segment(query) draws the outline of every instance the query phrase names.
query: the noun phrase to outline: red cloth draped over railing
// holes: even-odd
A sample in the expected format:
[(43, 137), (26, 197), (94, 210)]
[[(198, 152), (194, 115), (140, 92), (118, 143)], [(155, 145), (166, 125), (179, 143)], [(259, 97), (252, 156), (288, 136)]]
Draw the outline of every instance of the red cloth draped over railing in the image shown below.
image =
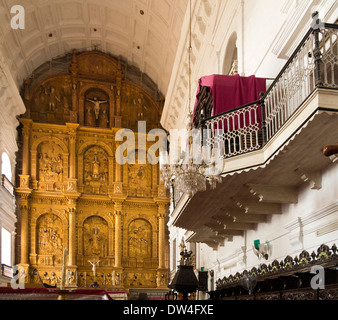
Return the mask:
[[(199, 87), (196, 96), (198, 96), (201, 86), (205, 86), (209, 87), (213, 98), (213, 115), (217, 115), (224, 112), (237, 108), (260, 99), (260, 92), (266, 92), (266, 79), (262, 78), (256, 78), (255, 76), (243, 77), (236, 75), (231, 76), (223, 75), (211, 75), (209, 76), (205, 76), (199, 79)], [(261, 111), (256, 115), (261, 124)], [(197, 99), (195, 105), (197, 104)]]

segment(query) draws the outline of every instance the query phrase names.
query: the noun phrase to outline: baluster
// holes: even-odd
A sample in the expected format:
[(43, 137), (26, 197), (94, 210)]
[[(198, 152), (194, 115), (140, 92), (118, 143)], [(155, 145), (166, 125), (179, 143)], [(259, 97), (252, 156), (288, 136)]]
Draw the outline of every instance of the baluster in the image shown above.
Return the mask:
[(318, 12), (314, 12), (312, 16), (314, 24), (313, 30), (315, 45), (314, 51), (315, 63), (316, 87), (320, 87), (324, 85), (323, 84), (321, 77), (321, 70), (320, 66), (321, 62), (320, 41), (319, 39), (320, 27), (320, 19), (318, 19)]

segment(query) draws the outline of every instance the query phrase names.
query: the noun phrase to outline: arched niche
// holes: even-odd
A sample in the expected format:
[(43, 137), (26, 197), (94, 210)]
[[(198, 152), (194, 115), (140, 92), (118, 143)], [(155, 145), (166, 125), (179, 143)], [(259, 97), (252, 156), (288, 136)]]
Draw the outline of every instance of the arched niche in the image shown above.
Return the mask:
[(79, 122), (81, 126), (95, 127), (105, 129), (109, 128), (114, 127), (115, 109), (115, 98), (114, 91), (109, 89), (107, 86), (99, 83), (93, 84), (89, 83), (82, 86), (79, 92)]
[(224, 57), (222, 74), (229, 75), (238, 73), (238, 67), (235, 66), (238, 62), (237, 38), (237, 33), (233, 32), (228, 41)]
[(109, 125), (110, 105), (109, 96), (104, 90), (96, 88), (90, 88), (84, 95), (84, 114), (85, 126), (92, 127), (97, 127), (105, 129), (110, 127), (110, 123)]
[(82, 191), (86, 192), (101, 193), (107, 193), (107, 188), (113, 185), (114, 175), (114, 155), (111, 149), (103, 142), (99, 141), (95, 144), (92, 142), (88, 142), (82, 145), (79, 150), (78, 155), (78, 179), (80, 188), (86, 188)]

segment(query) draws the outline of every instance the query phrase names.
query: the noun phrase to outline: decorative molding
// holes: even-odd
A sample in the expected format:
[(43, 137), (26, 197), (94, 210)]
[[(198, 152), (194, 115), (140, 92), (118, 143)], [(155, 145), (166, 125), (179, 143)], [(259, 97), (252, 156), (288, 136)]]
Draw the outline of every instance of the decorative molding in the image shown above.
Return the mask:
[(316, 236), (319, 237), (324, 235), (338, 230), (338, 224), (337, 219), (335, 219), (329, 222), (325, 223), (326, 224), (318, 227), (316, 232)]
[[(303, 36), (303, 32), (304, 27), (310, 25), (308, 21), (312, 20), (309, 18), (304, 21), (304, 17), (305, 13), (309, 10), (312, 1), (298, 1), (297, 5), (293, 11), (293, 13), (289, 13), (292, 4), (291, 1), (286, 1), (284, 5), (280, 10), (284, 13), (288, 13), (287, 19), (284, 24), (276, 38), (275, 42), (272, 48), (272, 53), (276, 55), (279, 58), (283, 59), (287, 59), (290, 51), (293, 51), (294, 43), (298, 44), (300, 42), (298, 39), (294, 40), (293, 36), (298, 35), (298, 37)], [(293, 40), (291, 43), (291, 38)]]
[(303, 226), (305, 226), (309, 224), (324, 218), (326, 218), (330, 215), (336, 213), (338, 213), (338, 200), (331, 204), (322, 208), (318, 210), (313, 211), (310, 213), (289, 222), (285, 227), (286, 229), (290, 231), (290, 232), (299, 227), (299, 218), (300, 218)]
[[(337, 230), (338, 208), (338, 200), (336, 202), (319, 210), (313, 212), (308, 214), (303, 217), (298, 217), (297, 220), (293, 220), (284, 227), (289, 231), (289, 238), (290, 244), (294, 247), (295, 251), (300, 250), (304, 248), (304, 236), (315, 232), (316, 236), (318, 237), (333, 231)], [(309, 228), (305, 228), (312, 223), (320, 220), (325, 219), (324, 223), (317, 224), (316, 226)], [(332, 220), (328, 220), (329, 215), (336, 215), (337, 217)]]

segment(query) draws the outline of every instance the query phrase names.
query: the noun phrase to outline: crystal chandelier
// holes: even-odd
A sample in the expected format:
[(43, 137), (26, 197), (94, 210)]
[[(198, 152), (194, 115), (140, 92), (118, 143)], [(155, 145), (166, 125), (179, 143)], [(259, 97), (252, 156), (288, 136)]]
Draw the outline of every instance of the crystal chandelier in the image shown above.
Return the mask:
[(206, 173), (208, 165), (204, 163), (202, 164), (195, 164), (190, 160), (185, 164), (161, 164), (162, 177), (164, 184), (167, 189), (171, 188), (174, 185), (176, 191), (187, 194), (191, 198), (198, 192), (202, 191), (206, 191), (208, 183), (213, 190), (216, 186), (217, 182), (221, 182), (223, 178), (219, 175), (210, 175)]
[[(189, 108), (187, 131), (188, 135), (188, 142), (186, 146), (186, 150), (179, 155), (179, 159), (174, 159), (170, 158), (171, 162), (170, 164), (168, 151), (160, 152), (160, 164), (161, 176), (164, 182), (164, 186), (169, 190), (172, 186), (180, 193), (186, 193), (191, 199), (197, 192), (206, 191), (208, 183), (213, 190), (216, 186), (217, 182), (221, 182), (222, 178), (220, 174), (221, 170), (217, 170), (217, 164), (220, 168), (219, 161), (222, 158), (217, 154), (217, 150), (213, 150), (213, 154), (208, 148), (209, 147), (203, 145), (201, 137), (203, 133), (201, 127), (196, 136), (196, 129), (194, 129), (193, 120), (193, 114), (191, 110), (191, 52), (192, 48), (191, 43), (191, 0), (190, 1), (190, 15), (189, 38)], [(193, 134), (195, 139), (200, 139), (201, 144), (197, 145), (193, 143)]]
[(212, 155), (206, 146), (194, 148), (192, 144), (193, 137), (190, 134), (188, 148), (187, 152), (182, 152), (179, 159), (170, 162), (168, 152), (165, 151), (160, 153), (160, 164), (161, 176), (164, 182), (164, 186), (169, 190), (172, 186), (180, 193), (186, 193), (191, 199), (198, 191), (206, 191), (208, 185), (213, 189), (216, 187), (217, 183), (222, 181), (221, 173), (222, 163), (222, 159), (216, 151)]

